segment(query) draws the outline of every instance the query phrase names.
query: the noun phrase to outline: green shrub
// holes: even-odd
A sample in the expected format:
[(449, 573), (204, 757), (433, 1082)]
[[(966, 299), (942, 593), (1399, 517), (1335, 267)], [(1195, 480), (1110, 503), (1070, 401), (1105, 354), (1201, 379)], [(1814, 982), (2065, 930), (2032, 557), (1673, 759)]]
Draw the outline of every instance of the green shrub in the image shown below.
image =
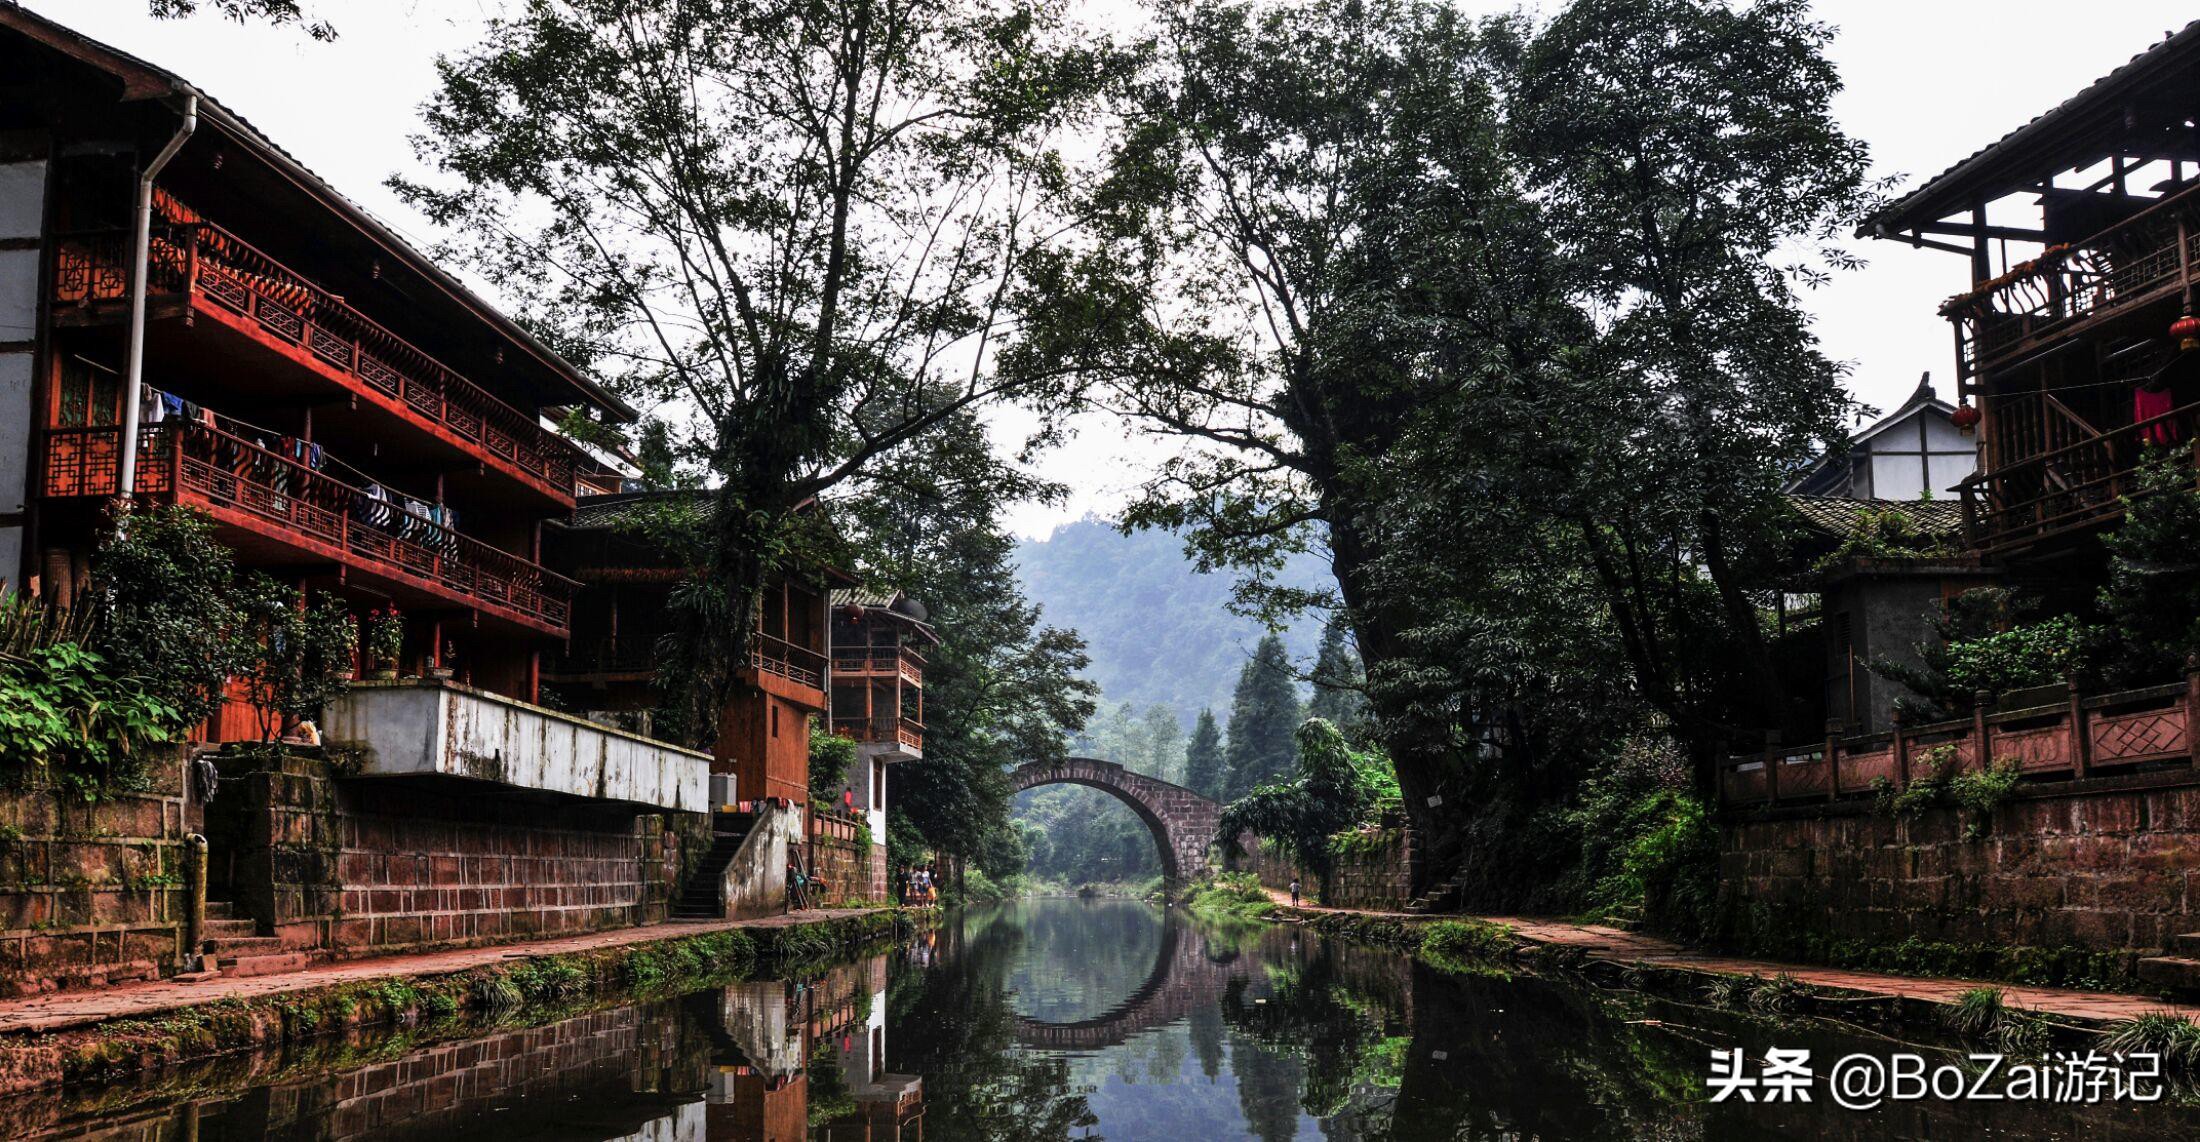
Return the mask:
[(87, 802), (139, 784), (148, 749), (179, 737), (189, 725), (181, 709), (138, 687), (132, 678), (115, 675), (102, 656), (76, 643), (62, 643), (34, 650), (20, 662), (0, 662), (0, 757), (14, 766), (10, 775), (19, 782), (47, 782)]
[(2200, 1025), (2185, 1017), (2165, 1011), (2147, 1013), (2111, 1025), (2104, 1034), (2099, 1050), (2112, 1055), (2157, 1054), (2162, 1057), (2164, 1069), (2190, 1073), (2200, 1068)]
[(1436, 967), (1455, 972), (1468, 971), (1504, 963), (1513, 956), (1516, 946), (1513, 930), (1508, 926), (1477, 920), (1442, 921), (1427, 925), (1420, 938), (1419, 957)]

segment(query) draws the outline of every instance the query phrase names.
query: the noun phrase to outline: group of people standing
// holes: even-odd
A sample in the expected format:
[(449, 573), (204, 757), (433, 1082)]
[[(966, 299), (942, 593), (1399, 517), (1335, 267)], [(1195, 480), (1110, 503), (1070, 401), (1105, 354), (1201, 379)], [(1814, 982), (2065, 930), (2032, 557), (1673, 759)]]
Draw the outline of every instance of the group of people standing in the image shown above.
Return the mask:
[(900, 876), (901, 900), (906, 905), (936, 904), (938, 900), (938, 887), (936, 871), (930, 864), (904, 868)]

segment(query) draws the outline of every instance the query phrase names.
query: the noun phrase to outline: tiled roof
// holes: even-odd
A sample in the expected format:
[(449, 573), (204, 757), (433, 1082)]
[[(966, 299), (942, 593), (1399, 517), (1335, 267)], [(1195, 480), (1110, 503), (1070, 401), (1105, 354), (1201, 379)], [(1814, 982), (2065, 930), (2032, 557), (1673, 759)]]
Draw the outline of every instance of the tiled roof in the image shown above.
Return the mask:
[[(2071, 97), (1955, 163), (1901, 197), (1886, 204), (1859, 223), (1857, 236), (1869, 237), (1922, 225), (1970, 205), (1966, 202), (1955, 202), (1940, 210), (1929, 207), (1951, 185), (1974, 175), (1987, 160), (2004, 150), (2035, 141), (2052, 142), (2051, 134), (2061, 122), (2121, 93), (2116, 90), (2200, 46), (2200, 20), (2195, 20), (2164, 38)], [(2022, 60), (2011, 60), (2010, 66), (2023, 67)]]
[(1866, 512), (1897, 512), (1905, 516), (1920, 533), (1930, 536), (1951, 536), (1960, 532), (1962, 524), (1961, 506), (1954, 500), (1876, 500), (1789, 494), (1783, 498), (1812, 530), (1838, 537), (1860, 534), (1860, 516)]
[(575, 530), (639, 530), (663, 508), (659, 505), (687, 502), (702, 505), (708, 494), (705, 490), (688, 491), (658, 491), (581, 497), (568, 526)]

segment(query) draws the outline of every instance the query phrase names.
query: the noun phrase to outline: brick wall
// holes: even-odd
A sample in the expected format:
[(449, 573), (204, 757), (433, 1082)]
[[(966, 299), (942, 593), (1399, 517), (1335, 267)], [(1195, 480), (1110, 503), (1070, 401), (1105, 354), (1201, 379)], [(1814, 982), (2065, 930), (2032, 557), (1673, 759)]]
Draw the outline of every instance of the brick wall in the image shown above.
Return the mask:
[(2153, 951), (2200, 927), (2200, 787), (2191, 786), (2191, 771), (2176, 770), (2019, 790), (2019, 796), (1984, 815), (1940, 807), (1909, 819), (1874, 813), (1867, 804), (1832, 805), (1821, 811), (1772, 810), (1729, 821), (1722, 829), (1721, 917), (1729, 939), (1756, 943), (1766, 934), (1895, 943), (1907, 938), (1954, 943)]
[(237, 757), (222, 762), (229, 777), (208, 815), (214, 854), (209, 895), (229, 898), (293, 947), (322, 948), (346, 954), (430, 945), (476, 944), (661, 921), (681, 865), (679, 831), (667, 829), (664, 818), (626, 807), (534, 798), (502, 791), (370, 778), (338, 779), (324, 760), (285, 758), (278, 766)]
[(887, 899), (886, 851), (882, 844), (869, 843), (865, 831), (858, 831), (856, 819), (812, 811), (810, 826), (810, 859), (816, 875), (825, 881), (828, 889), (826, 904), (840, 904), (858, 900), (881, 901)]
[(183, 837), (189, 831), (183, 783), (184, 755), (175, 750), (149, 766), (149, 788), (92, 804), (46, 787), (0, 794), (0, 994), (13, 995), (153, 976), (173, 968), (179, 956), (184, 912)]
[[(1411, 835), (1399, 820), (1386, 820), (1382, 825), (1360, 830), (1335, 858), (1329, 891), (1319, 902), (1332, 907), (1394, 910), (1401, 909), (1413, 896), (1411, 880), (1414, 849)], [(1266, 887), (1285, 889), (1294, 877), (1300, 879), (1305, 897), (1312, 900), (1320, 891), (1318, 878), (1304, 872), (1265, 843), (1255, 841), (1249, 844), (1245, 862)]]

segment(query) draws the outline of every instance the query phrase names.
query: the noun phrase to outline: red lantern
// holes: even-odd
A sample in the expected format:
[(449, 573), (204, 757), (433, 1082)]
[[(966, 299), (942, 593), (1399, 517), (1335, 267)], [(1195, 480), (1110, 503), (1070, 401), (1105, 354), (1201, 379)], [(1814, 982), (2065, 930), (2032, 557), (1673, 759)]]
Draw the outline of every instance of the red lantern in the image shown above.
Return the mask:
[(1951, 420), (1955, 427), (1965, 435), (1971, 434), (1982, 419), (1982, 413), (1976, 406), (1967, 403), (1956, 407), (1951, 416)]
[(2171, 337), (2177, 340), (2182, 351), (2190, 351), (2200, 348), (2200, 317), (2195, 317), (2192, 313), (2188, 312), (2178, 318), (2171, 326), (2169, 332)]

